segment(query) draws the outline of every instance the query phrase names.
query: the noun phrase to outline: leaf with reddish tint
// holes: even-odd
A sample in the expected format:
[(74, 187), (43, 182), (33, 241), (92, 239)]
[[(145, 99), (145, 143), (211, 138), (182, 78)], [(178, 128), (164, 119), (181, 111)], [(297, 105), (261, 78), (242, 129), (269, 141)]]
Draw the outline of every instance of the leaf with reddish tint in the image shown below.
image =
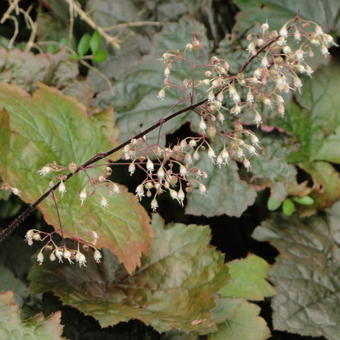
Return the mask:
[(0, 339), (21, 339), (44, 340), (48, 339), (51, 340), (67, 340), (62, 337), (63, 328), (60, 324), (61, 313), (57, 312), (45, 319), (43, 315), (39, 314), (32, 318), (24, 321), (21, 320), (19, 307), (16, 305), (13, 292), (8, 292), (4, 293), (0, 293)]
[[(40, 176), (37, 171), (47, 164), (54, 162), (67, 167), (72, 161), (79, 165), (97, 153), (112, 148), (116, 133), (112, 112), (108, 110), (97, 115), (88, 115), (84, 107), (73, 98), (65, 96), (56, 90), (43, 85), (31, 96), (16, 86), (0, 84), (0, 175), (6, 183), (21, 190), (20, 198), (27, 203), (33, 203), (48, 187), (54, 175)], [(141, 255), (147, 253), (150, 246), (152, 233), (148, 216), (133, 194), (128, 193), (122, 185), (120, 194), (109, 195), (99, 187), (96, 194), (86, 200), (83, 206), (80, 205), (79, 194), (88, 180), (85, 173), (81, 172), (65, 183), (67, 192), (62, 196), (57, 192), (56, 194), (65, 236), (69, 237), (76, 236), (91, 241), (91, 231), (96, 231), (99, 237), (97, 246), (110, 249), (131, 273), (140, 263)], [(48, 224), (60, 228), (52, 198), (47, 198), (38, 206)], [(90, 176), (98, 177), (105, 168), (101, 167), (88, 170)], [(101, 194), (106, 195), (109, 207), (103, 208), (100, 204)]]
[(203, 334), (216, 330), (215, 324), (212, 318), (211, 311), (215, 305), (215, 295), (220, 288), (225, 285), (228, 279), (228, 270), (224, 262), (224, 256), (209, 245), (211, 237), (209, 226), (185, 225), (177, 223), (165, 226), (163, 220), (155, 214), (153, 221), (155, 235), (149, 254), (142, 259), (142, 266), (131, 275), (127, 275), (117, 263), (114, 257), (108, 251), (104, 252), (103, 262), (97, 265), (90, 256), (87, 267), (81, 268), (75, 265), (63, 264), (48, 261), (41, 266), (35, 265), (30, 273), (31, 287), (34, 292), (52, 291), (59, 296), (64, 304), (72, 305), (84, 313), (97, 319), (103, 327), (134, 319), (138, 319), (162, 332), (172, 329), (178, 329), (187, 332), (195, 331)]

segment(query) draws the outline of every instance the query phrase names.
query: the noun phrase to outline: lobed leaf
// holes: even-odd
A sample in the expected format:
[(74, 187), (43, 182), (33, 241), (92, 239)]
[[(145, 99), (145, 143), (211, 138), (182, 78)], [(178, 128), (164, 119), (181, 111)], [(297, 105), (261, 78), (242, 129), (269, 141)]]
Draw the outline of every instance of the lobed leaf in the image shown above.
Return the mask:
[(228, 277), (228, 271), (224, 263), (223, 255), (218, 252), (209, 245), (210, 237), (210, 230), (208, 226), (185, 225), (176, 223), (165, 226), (161, 218), (155, 214), (153, 224), (155, 235), (149, 254), (143, 258), (141, 267), (131, 275), (126, 275), (117, 264), (114, 257), (108, 252), (104, 252), (104, 259), (102, 264), (98, 264), (89, 258), (88, 266), (83, 270), (67, 264), (47, 263), (40, 266), (35, 265), (29, 276), (33, 292), (53, 291), (66, 304), (72, 305), (84, 313), (95, 317), (103, 327), (116, 324), (121, 321), (127, 321), (131, 319), (138, 319), (162, 332), (172, 329), (187, 331), (205, 332), (215, 330), (215, 325), (211, 318), (211, 311), (215, 304), (215, 293), (225, 284)]
[(230, 282), (219, 291), (220, 295), (224, 297), (243, 298), (256, 301), (258, 300), (262, 300), (266, 297), (269, 297), (275, 294), (275, 292), (271, 285), (266, 280), (267, 272), (269, 269), (269, 264), (261, 258), (255, 255), (249, 255), (247, 258), (235, 260), (227, 263), (227, 264), (231, 278)]
[[(42, 167), (54, 161), (67, 167), (72, 161), (79, 165), (97, 153), (112, 148), (114, 143), (115, 131), (112, 112), (108, 110), (100, 114), (89, 116), (82, 105), (74, 99), (65, 96), (54, 89), (41, 84), (32, 97), (16, 86), (0, 84), (0, 151), (2, 156), (0, 160), (0, 175), (8, 184), (21, 190), (20, 198), (27, 203), (32, 203), (44, 192), (48, 189), (52, 176), (41, 177), (38, 172)], [(130, 273), (140, 264), (141, 255), (146, 253), (150, 246), (152, 232), (149, 222), (149, 217), (138, 202), (135, 196), (127, 192), (125, 188), (121, 186), (121, 193), (109, 196), (104, 192), (99, 192), (87, 200), (82, 208), (80, 205), (79, 194), (84, 187), (88, 180), (86, 174), (80, 173), (66, 183), (66, 192), (63, 196), (56, 192), (65, 237), (71, 237), (76, 236), (91, 241), (91, 231), (96, 231), (99, 237), (97, 246), (110, 249), (126, 267)], [(47, 222), (55, 228), (60, 229), (53, 200), (49, 197), (39, 205), (39, 209)], [(102, 208), (100, 204), (101, 194), (106, 195), (109, 205), (106, 209)], [(90, 175), (99, 176), (103, 170), (88, 170)]]
[(275, 213), (272, 218), (262, 223), (260, 227), (256, 228), (253, 235), (255, 239), (262, 241), (270, 241), (280, 252), (275, 264), (269, 274), (277, 294), (272, 298), (273, 318), (274, 328), (308, 336), (323, 336), (331, 340), (337, 340), (340, 333), (340, 317), (337, 309), (340, 303), (340, 255), (339, 251), (340, 241), (340, 228), (339, 217), (340, 201), (330, 209), (326, 215), (318, 215), (306, 218), (286, 217)]
[(0, 293), (0, 338), (8, 340), (28, 339), (37, 340), (43, 340), (47, 339), (54, 340), (66, 340), (62, 335), (63, 328), (60, 324), (61, 313), (58, 312), (45, 319), (43, 315), (39, 314), (32, 318), (24, 321), (21, 320), (19, 308), (15, 303), (13, 292)]

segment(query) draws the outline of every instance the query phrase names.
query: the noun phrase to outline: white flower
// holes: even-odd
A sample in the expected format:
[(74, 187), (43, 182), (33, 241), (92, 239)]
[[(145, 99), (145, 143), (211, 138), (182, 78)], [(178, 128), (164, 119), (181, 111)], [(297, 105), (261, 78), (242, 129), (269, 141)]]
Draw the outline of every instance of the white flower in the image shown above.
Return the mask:
[(12, 186), (11, 190), (14, 195), (19, 195), (21, 191), (17, 188), (13, 187)]
[(154, 198), (151, 202), (151, 207), (154, 212), (157, 210), (158, 206), (158, 204), (156, 198)]
[(147, 159), (146, 167), (149, 172), (152, 172), (154, 169), (154, 164), (150, 159), (148, 156)]
[(185, 194), (183, 190), (182, 189), (181, 187), (177, 194), (177, 199), (179, 203), (183, 206), (183, 202), (185, 198)]
[(262, 124), (262, 118), (260, 114), (259, 114), (257, 110), (255, 113), (254, 121), (257, 126), (260, 126), (258, 125)]
[(44, 256), (42, 252), (43, 251), (40, 251), (37, 256), (37, 261), (40, 266), (43, 262), (44, 260)]
[(44, 166), (43, 168), (38, 171), (38, 172), (41, 176), (45, 176), (51, 172), (52, 170), (52, 168), (48, 166)]
[(82, 206), (87, 197), (87, 194), (86, 189), (83, 189), (80, 193), (79, 197), (81, 202), (81, 204)]
[(128, 171), (130, 174), (131, 175), (133, 175), (136, 169), (135, 165), (133, 162), (129, 164)]
[(165, 174), (163, 167), (162, 166), (158, 169), (157, 174), (157, 175), (160, 179), (164, 178)]
[(322, 28), (318, 25), (316, 25), (315, 30), (315, 35), (318, 36), (322, 35), (323, 33), (323, 32)]
[(66, 191), (66, 188), (64, 183), (62, 180), (59, 185), (58, 189), (62, 196)]
[(261, 61), (261, 65), (264, 67), (268, 67), (269, 65), (269, 64), (268, 60), (266, 56), (264, 56)]
[(101, 198), (100, 205), (104, 208), (106, 208), (108, 206), (108, 202), (106, 198), (103, 196)]
[(208, 152), (208, 156), (212, 161), (216, 156), (216, 155), (214, 151), (211, 147), (209, 147)]
[(113, 193), (118, 194), (120, 193), (120, 188), (118, 184), (114, 183), (112, 185)]
[(327, 47), (324, 45), (322, 45), (321, 50), (322, 55), (327, 56), (330, 54)]
[(285, 25), (280, 29), (279, 33), (283, 38), (287, 38), (288, 37), (288, 33), (286, 25)]
[(63, 261), (63, 252), (60, 248), (56, 248), (55, 251), (55, 255), (62, 264)]
[(248, 103), (253, 103), (254, 101), (254, 97), (250, 89), (248, 90), (250, 91), (248, 91), (246, 99)]
[(162, 89), (158, 92), (158, 96), (156, 96), (160, 99), (164, 99), (165, 95), (165, 91), (164, 88)]
[(169, 189), (170, 195), (172, 199), (176, 199), (177, 201), (178, 196), (177, 192), (175, 190), (171, 189)]
[(56, 260), (56, 256), (55, 256), (54, 252), (52, 252), (49, 257), (50, 261), (52, 262)]
[(304, 51), (300, 49), (298, 49), (295, 53), (296, 58), (298, 61), (302, 61), (304, 58)]
[(187, 170), (185, 166), (181, 164), (180, 167), (179, 171), (180, 169), (180, 175), (184, 178), (186, 177), (187, 171)]
[(243, 160), (243, 164), (246, 169), (249, 170), (251, 165), (249, 160), (246, 158)]
[(296, 41), (300, 41), (301, 39), (301, 34), (299, 30), (297, 28), (294, 33), (294, 38)]
[(78, 250), (75, 257), (75, 261), (79, 263), (79, 267), (86, 266), (86, 259), (85, 255)]
[(141, 184), (137, 186), (136, 189), (136, 195), (140, 200), (144, 195), (144, 189), (143, 184)]
[(213, 91), (210, 91), (208, 94), (208, 100), (211, 101), (215, 100), (215, 95)]
[(68, 249), (64, 249), (63, 256), (66, 260), (68, 260), (71, 265), (73, 263), (71, 259), (71, 253)]
[(97, 248), (94, 252), (94, 259), (96, 263), (100, 263), (101, 261), (102, 256), (99, 250)]
[(199, 190), (201, 194), (205, 194), (207, 190), (205, 185), (201, 183), (199, 183)]
[(207, 126), (202, 116), (200, 122), (199, 126), (201, 130), (205, 131), (207, 127)]
[(266, 22), (262, 24), (261, 27), (262, 31), (264, 32), (268, 30), (269, 28), (269, 26), (267, 22)]

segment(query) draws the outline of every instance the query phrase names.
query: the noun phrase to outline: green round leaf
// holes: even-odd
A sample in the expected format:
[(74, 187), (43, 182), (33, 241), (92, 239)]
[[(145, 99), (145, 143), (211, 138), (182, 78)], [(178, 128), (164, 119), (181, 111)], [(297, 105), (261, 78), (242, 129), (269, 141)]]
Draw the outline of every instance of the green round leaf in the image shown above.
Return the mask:
[(286, 199), (283, 203), (282, 210), (285, 216), (290, 216), (294, 213), (295, 209), (295, 205), (293, 201), (289, 199)]
[(93, 54), (97, 54), (95, 53), (99, 52), (102, 42), (102, 40), (100, 35), (96, 30), (92, 35), (90, 43), (90, 47)]
[(294, 197), (293, 200), (297, 203), (303, 205), (310, 206), (308, 205), (313, 205), (314, 203), (314, 199), (312, 197), (308, 196), (303, 196), (305, 197)]
[(272, 197), (270, 197), (267, 202), (267, 206), (268, 210), (273, 211), (279, 208), (282, 202), (281, 200), (278, 200)]
[(86, 55), (90, 48), (91, 36), (87, 33), (83, 35), (78, 44), (77, 50), (79, 55), (82, 56)]
[(98, 52), (93, 55), (93, 61), (99, 63), (105, 61), (108, 56), (108, 52), (105, 50), (99, 50)]

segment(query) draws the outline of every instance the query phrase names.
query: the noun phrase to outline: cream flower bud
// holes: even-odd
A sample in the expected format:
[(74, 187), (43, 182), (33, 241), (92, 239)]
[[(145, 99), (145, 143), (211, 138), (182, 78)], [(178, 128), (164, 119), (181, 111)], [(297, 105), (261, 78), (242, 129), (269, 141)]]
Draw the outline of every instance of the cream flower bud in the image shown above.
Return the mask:
[(207, 126), (204, 119), (203, 118), (202, 116), (200, 122), (199, 126), (201, 130), (205, 131), (207, 128)]
[(315, 30), (315, 35), (318, 36), (322, 35), (324, 33), (322, 29), (319, 25), (316, 25)]
[(300, 49), (299, 49), (295, 52), (295, 56), (298, 61), (302, 61), (304, 58), (304, 51)]
[(94, 259), (96, 263), (100, 263), (101, 261), (102, 255), (98, 249), (97, 248), (94, 252)]
[(143, 184), (141, 184), (137, 186), (135, 192), (136, 190), (136, 197), (137, 195), (140, 200), (144, 195), (144, 189)]
[(185, 194), (183, 190), (182, 189), (181, 187), (177, 194), (177, 198), (180, 204), (183, 206), (183, 202), (185, 198)]
[(185, 166), (181, 164), (180, 167), (179, 172), (180, 170), (180, 175), (184, 178), (185, 178), (187, 174), (187, 170)]
[(264, 56), (261, 61), (261, 66), (266, 67), (270, 66), (269, 65), (269, 64), (268, 60), (266, 56)]
[(133, 162), (129, 164), (128, 171), (130, 174), (131, 175), (133, 175), (136, 169), (134, 162)]
[(38, 171), (38, 172), (41, 176), (45, 176), (51, 172), (52, 170), (52, 168), (48, 166), (44, 166), (43, 168)]
[(158, 169), (157, 174), (158, 178), (163, 179), (165, 175), (165, 173), (163, 168), (162, 166)]
[(327, 47), (324, 45), (322, 45), (321, 50), (322, 55), (327, 56), (330, 54)]
[(100, 201), (100, 205), (105, 208), (106, 207), (108, 206), (108, 202), (106, 198), (103, 196), (102, 196)]
[(85, 255), (78, 250), (75, 257), (75, 261), (79, 263), (79, 267), (86, 266), (86, 259)]
[(297, 28), (294, 33), (294, 38), (296, 41), (300, 41), (301, 39), (301, 34), (299, 30)]
[(208, 94), (208, 100), (211, 101), (215, 100), (215, 95), (213, 91), (210, 91)]
[(177, 200), (178, 196), (178, 195), (176, 191), (172, 189), (169, 189), (170, 194), (171, 198)]
[(19, 195), (21, 191), (17, 188), (16, 187), (12, 187), (11, 190), (14, 195)]
[(63, 256), (66, 260), (68, 260), (71, 265), (73, 263), (71, 259), (71, 253), (68, 249), (64, 249)]
[(262, 24), (261, 27), (262, 31), (264, 32), (268, 30), (269, 28), (269, 26), (267, 22), (266, 22)]
[(251, 165), (249, 160), (246, 158), (244, 158), (243, 163), (244, 167), (248, 170), (249, 170)]
[(53, 262), (56, 260), (56, 256), (55, 256), (54, 252), (52, 252), (49, 257), (49, 259), (52, 263)]
[(146, 167), (149, 172), (152, 172), (154, 169), (154, 164), (150, 159), (148, 156), (147, 159)]
[(43, 251), (40, 251), (37, 256), (37, 261), (40, 266), (43, 262), (44, 260), (44, 256), (42, 252)]
[(154, 212), (156, 211), (158, 207), (158, 203), (155, 197), (151, 202), (151, 207)]
[(59, 185), (58, 189), (62, 196), (66, 191), (66, 188), (64, 183), (62, 180)]
[(55, 249), (55, 253), (54, 251), (56, 257), (58, 258), (59, 262), (63, 262), (63, 251), (59, 248)]
[(223, 102), (224, 96), (223, 92), (219, 92), (216, 98), (217, 98), (217, 101), (222, 102)]
[(199, 190), (201, 194), (205, 194), (207, 190), (205, 185), (201, 183), (199, 183)]
[(246, 101), (249, 103), (253, 103), (254, 101), (254, 97), (251, 91), (251, 90), (250, 88), (247, 94)]
[(288, 54), (292, 52), (292, 51), (290, 47), (291, 46), (284, 46), (283, 48), (283, 52), (286, 54)]
[(287, 38), (288, 36), (287, 26), (285, 25), (280, 29), (279, 34), (282, 36), (280, 37)]
[(169, 76), (170, 72), (170, 68), (167, 66), (164, 70), (164, 76), (167, 77)]
[(208, 152), (208, 156), (212, 161), (216, 156), (216, 155), (214, 151), (211, 147), (209, 147)]
[(156, 96), (160, 99), (164, 99), (165, 95), (165, 91), (164, 88), (162, 89), (158, 92), (158, 96)]
[(82, 206), (87, 197), (87, 194), (86, 189), (83, 189), (80, 193), (79, 197), (81, 202), (81, 204)]
[(254, 121), (257, 126), (260, 126), (258, 125), (262, 124), (262, 118), (260, 114), (259, 114), (257, 110), (255, 113)]

